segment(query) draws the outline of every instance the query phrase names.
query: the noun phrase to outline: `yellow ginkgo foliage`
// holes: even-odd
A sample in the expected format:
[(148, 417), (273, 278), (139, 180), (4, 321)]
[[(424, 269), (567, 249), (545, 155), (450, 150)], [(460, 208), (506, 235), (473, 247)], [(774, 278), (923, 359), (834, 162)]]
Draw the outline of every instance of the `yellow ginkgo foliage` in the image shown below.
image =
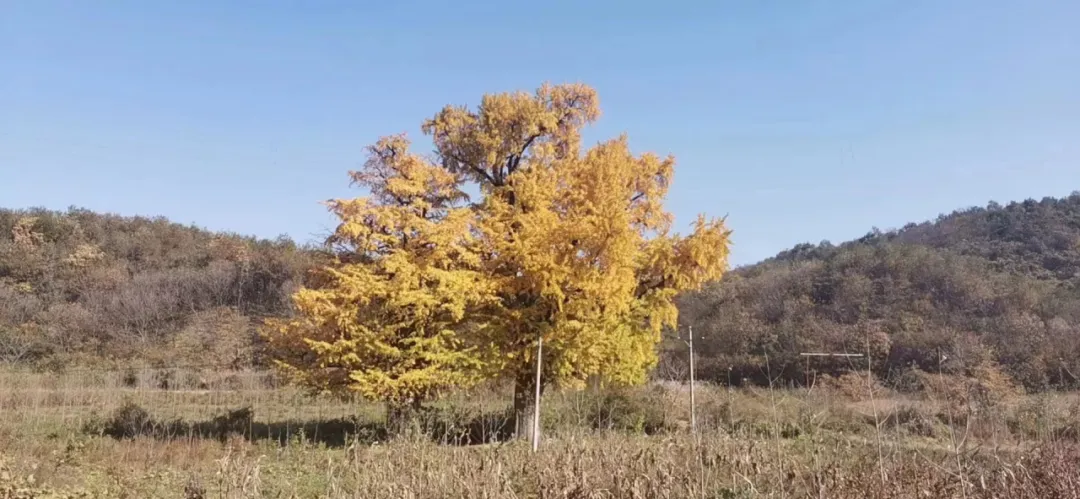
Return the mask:
[(472, 229), (473, 211), (461, 203), (466, 199), (456, 175), (407, 151), (410, 143), (402, 136), (384, 138), (369, 149), (370, 156), (361, 171), (351, 173), (353, 182), (367, 188), (371, 196), (352, 200), (334, 200), (327, 203), (340, 222), (329, 241), (337, 258), (321, 272), (319, 285), (299, 290), (292, 298), (298, 313), (296, 319), (271, 321), (265, 333), (277, 363), (297, 381), (316, 391), (337, 392), (348, 390), (370, 399), (385, 401), (395, 410), (411, 408), (449, 388), (467, 385), (479, 379), (482, 356), (473, 352), (459, 328), (469, 310), (488, 305), (490, 297)]
[(674, 170), (674, 158), (632, 154), (625, 135), (581, 151), (581, 129), (600, 115), (596, 91), (585, 85), (543, 85), (535, 94), (513, 93), (486, 95), (476, 111), (449, 105), (424, 124), (423, 131), (434, 138), (438, 163), (449, 172), (460, 175), (481, 193), (473, 205), (484, 278), (500, 300), (469, 315), (480, 324), (470, 328), (477, 344), (491, 346), (485, 362), (496, 374), (514, 380), (518, 431), (535, 386), (534, 367), (537, 339), (543, 338), (542, 384), (580, 385), (593, 375), (615, 383), (640, 383), (656, 361), (656, 349), (663, 328), (676, 326), (675, 295), (721, 277), (727, 266), (729, 232), (721, 220), (698, 219), (691, 235), (683, 237), (671, 234), (672, 217), (662, 207)]
[[(671, 233), (672, 217), (662, 206), (674, 173), (674, 158), (632, 153), (625, 135), (582, 150), (581, 130), (600, 116), (596, 92), (586, 85), (544, 85), (535, 92), (485, 95), (476, 110), (449, 105), (423, 124), (422, 130), (434, 140), (435, 152), (430, 160), (408, 153), (404, 137), (387, 137), (371, 148), (371, 158), (352, 179), (372, 191), (371, 198), (332, 201), (330, 206), (342, 221), (331, 241), (339, 245), (339, 260), (325, 270), (325, 282), (295, 294), (298, 319), (275, 323), (269, 336), (282, 365), (307, 385), (321, 389), (348, 388), (368, 397), (399, 404), (413, 404), (449, 388), (488, 378), (510, 379), (515, 385), (514, 403), (519, 433), (535, 386), (536, 346), (543, 339), (542, 385), (580, 386), (589, 378), (627, 384), (642, 382), (655, 362), (662, 329), (676, 326), (675, 295), (721, 277), (727, 266), (729, 232), (722, 221), (699, 217), (688, 237)], [(467, 201), (465, 191), (478, 193)]]

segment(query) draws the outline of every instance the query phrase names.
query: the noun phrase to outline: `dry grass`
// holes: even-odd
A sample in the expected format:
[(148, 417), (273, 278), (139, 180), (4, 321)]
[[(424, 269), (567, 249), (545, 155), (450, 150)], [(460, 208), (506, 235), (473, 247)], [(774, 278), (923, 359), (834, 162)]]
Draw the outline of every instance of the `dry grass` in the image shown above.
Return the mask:
[(789, 390), (702, 388), (698, 397), (699, 440), (687, 434), (688, 400), (682, 387), (660, 385), (620, 391), (554, 392), (544, 399), (545, 442), (535, 456), (523, 442), (502, 441), (508, 396), (495, 388), (459, 395), (436, 404), (411, 434), (388, 440), (382, 427), (383, 411), (377, 405), (307, 397), (261, 373), (134, 372), (45, 374), (5, 371), (0, 376), (0, 497), (187, 498), (407, 498), (466, 497), (484, 498), (899, 497), (1080, 497), (1080, 401), (1070, 394), (1017, 395), (990, 403), (956, 403), (933, 393), (904, 396), (883, 391), (864, 401), (848, 387)]

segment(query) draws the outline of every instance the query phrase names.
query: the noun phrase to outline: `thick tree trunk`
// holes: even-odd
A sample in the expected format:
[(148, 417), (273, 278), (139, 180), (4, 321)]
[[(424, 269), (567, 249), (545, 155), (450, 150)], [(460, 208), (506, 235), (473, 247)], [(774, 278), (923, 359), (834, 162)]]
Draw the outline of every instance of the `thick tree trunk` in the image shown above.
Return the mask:
[(528, 376), (523, 376), (519, 374), (515, 379), (513, 401), (514, 433), (515, 437), (519, 439), (530, 439), (533, 426), (531, 417), (533, 412), (531, 409), (532, 405), (532, 382)]
[[(534, 428), (535, 406), (535, 373), (528, 370), (524, 370), (516, 376), (515, 381), (513, 404), (514, 420), (514, 433), (516, 438), (531, 440)], [(542, 396), (545, 387), (542, 382), (541, 391)]]

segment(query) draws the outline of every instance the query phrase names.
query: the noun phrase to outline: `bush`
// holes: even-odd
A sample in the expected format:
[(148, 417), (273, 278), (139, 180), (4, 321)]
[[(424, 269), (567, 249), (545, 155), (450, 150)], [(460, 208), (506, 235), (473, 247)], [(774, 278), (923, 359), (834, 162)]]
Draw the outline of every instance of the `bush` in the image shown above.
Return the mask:
[(209, 428), (202, 431), (200, 433), (213, 435), (222, 440), (224, 440), (233, 435), (249, 436), (250, 431), (253, 420), (253, 412), (251, 407), (244, 407), (236, 410), (231, 410), (224, 414), (215, 417), (210, 421)]
[(129, 367), (124, 370), (121, 376), (121, 382), (122, 386), (129, 388), (137, 388), (139, 383), (139, 378), (138, 374), (134, 368)]
[(472, 445), (506, 441), (513, 437), (513, 413), (509, 410), (487, 412), (456, 406), (449, 407), (423, 408), (418, 418), (418, 425), (421, 433), (435, 442), (456, 445)]
[(1020, 404), (1010, 416), (1007, 421), (1010, 432), (1025, 439), (1041, 439), (1049, 433), (1049, 429), (1052, 425), (1053, 416), (1050, 397), (1041, 394), (1032, 397)]
[(885, 427), (895, 428), (906, 434), (911, 435), (931, 438), (941, 436), (944, 432), (941, 424), (934, 415), (914, 405), (901, 405), (886, 415), (881, 424)]
[(169, 390), (174, 383), (175, 374), (173, 370), (161, 370), (155, 372), (153, 376), (154, 384), (158, 389), (165, 390)]
[(705, 429), (717, 429), (727, 431), (731, 431), (734, 424), (734, 405), (731, 401), (718, 398), (719, 397), (702, 397), (697, 404), (696, 411), (696, 419), (699, 427)]
[(101, 429), (101, 433), (116, 438), (132, 438), (152, 432), (155, 423), (148, 411), (131, 401), (127, 401), (112, 414), (104, 423)]
[(676, 423), (668, 417), (665, 410), (669, 403), (664, 390), (658, 387), (651, 387), (650, 389), (640, 390), (623, 389), (607, 391), (594, 407), (589, 417), (594, 429), (623, 431), (633, 433), (655, 434), (672, 431)]
[[(849, 372), (838, 376), (824, 375), (820, 377), (818, 383), (824, 388), (854, 401), (860, 401), (883, 397), (885, 389), (873, 374), (865, 373)], [(868, 383), (868, 376), (872, 377)]]

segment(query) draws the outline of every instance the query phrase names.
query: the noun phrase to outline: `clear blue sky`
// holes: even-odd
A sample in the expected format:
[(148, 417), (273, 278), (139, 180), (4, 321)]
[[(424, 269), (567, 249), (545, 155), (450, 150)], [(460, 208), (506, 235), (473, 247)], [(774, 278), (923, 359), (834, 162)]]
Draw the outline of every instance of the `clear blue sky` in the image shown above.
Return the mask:
[(586, 136), (591, 142), (626, 131), (636, 149), (675, 154), (680, 161), (668, 204), (684, 227), (697, 212), (728, 216), (734, 235), (733, 264), (751, 263), (800, 242), (837, 242), (971, 205), (1069, 194), (1080, 186), (1080, 1), (969, 0), (635, 1), (468, 2), (7, 0), (0, 4), (0, 206), (65, 208), (70, 205), (123, 214), (163, 215), (183, 223), (268, 237), (285, 233), (302, 242), (325, 233), (333, 224), (318, 201), (360, 193), (348, 188), (346, 172), (363, 161), (362, 148), (381, 135), (405, 131), (419, 139), (419, 123), (446, 103), (475, 104), (483, 92), (533, 89), (544, 81), (589, 83), (599, 89), (604, 117)]

